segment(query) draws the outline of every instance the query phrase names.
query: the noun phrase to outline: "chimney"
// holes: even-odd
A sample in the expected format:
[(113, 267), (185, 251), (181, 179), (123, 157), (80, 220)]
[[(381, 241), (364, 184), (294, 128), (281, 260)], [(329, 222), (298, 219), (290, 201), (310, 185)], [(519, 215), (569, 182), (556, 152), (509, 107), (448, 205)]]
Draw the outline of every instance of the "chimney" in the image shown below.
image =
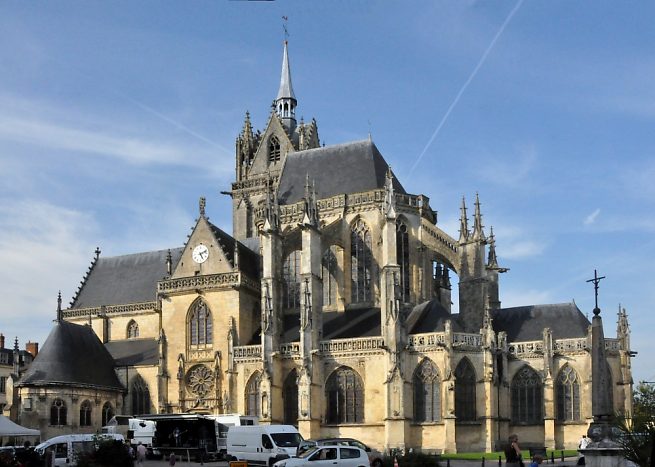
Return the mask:
[(5, 347), (5, 336), (2, 334), (0, 334), (0, 349), (4, 349)]
[(38, 342), (31, 342), (31, 341), (26, 343), (26, 347), (25, 350), (30, 353), (33, 357), (36, 357), (38, 353), (39, 347), (39, 346)]

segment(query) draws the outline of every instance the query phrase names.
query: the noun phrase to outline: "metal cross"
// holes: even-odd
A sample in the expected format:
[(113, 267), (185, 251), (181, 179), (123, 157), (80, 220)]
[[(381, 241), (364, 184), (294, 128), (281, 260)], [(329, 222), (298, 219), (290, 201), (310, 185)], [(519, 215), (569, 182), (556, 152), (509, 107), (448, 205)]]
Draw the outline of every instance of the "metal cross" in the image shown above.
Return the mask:
[(598, 306), (598, 293), (599, 285), (598, 285), (600, 281), (601, 280), (605, 278), (605, 276), (598, 277), (597, 274), (597, 270), (594, 270), (594, 278), (592, 279), (587, 280), (586, 282), (593, 282), (594, 284), (595, 298), (595, 307), (593, 311), (595, 315), (599, 315), (600, 314), (600, 310)]

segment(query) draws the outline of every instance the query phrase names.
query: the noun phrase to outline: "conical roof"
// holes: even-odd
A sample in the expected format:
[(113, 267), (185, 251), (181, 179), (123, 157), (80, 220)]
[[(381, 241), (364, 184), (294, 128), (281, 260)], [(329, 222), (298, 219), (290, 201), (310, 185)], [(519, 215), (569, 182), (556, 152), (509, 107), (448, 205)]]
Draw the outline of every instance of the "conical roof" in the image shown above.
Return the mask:
[(92, 329), (85, 325), (79, 325), (64, 321), (57, 321), (54, 326), (37, 356), (19, 382), (17, 386), (72, 386), (125, 391), (114, 370), (114, 360)]
[(292, 85), (290, 71), (289, 61), (288, 54), (287, 43), (285, 40), (284, 46), (284, 50), (282, 68), (280, 85), (276, 100), (285, 99), (292, 99), (296, 100)]

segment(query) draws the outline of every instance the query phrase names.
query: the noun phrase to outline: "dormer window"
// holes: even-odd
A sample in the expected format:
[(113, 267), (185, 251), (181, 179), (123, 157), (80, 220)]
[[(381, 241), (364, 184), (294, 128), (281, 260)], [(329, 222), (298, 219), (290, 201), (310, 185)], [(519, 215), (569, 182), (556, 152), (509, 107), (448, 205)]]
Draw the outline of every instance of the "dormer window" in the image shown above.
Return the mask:
[(281, 156), (280, 143), (277, 137), (272, 136), (269, 141), (269, 147), (268, 145), (269, 153), (269, 163), (276, 163), (280, 161)]

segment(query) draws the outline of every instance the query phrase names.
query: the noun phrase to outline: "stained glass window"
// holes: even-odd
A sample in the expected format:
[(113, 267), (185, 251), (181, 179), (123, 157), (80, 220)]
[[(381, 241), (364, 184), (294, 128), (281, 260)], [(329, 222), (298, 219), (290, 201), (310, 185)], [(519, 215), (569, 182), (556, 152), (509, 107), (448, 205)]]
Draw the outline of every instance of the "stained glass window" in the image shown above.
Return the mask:
[(60, 426), (67, 425), (67, 408), (65, 403), (62, 399), (56, 398), (53, 402), (51, 406), (50, 425), (56, 426)]
[(332, 373), (328, 379), (326, 385), (327, 413), (327, 424), (339, 424), (364, 423), (364, 392), (362, 380), (356, 372), (350, 368), (342, 367)]
[(413, 380), (414, 396), (414, 420), (418, 422), (430, 422), (439, 421), (441, 417), (440, 388), (441, 383), (438, 370), (435, 364), (431, 361), (426, 359), (419, 365), (414, 374)]
[(543, 388), (541, 379), (537, 372), (528, 366), (525, 366), (517, 372), (512, 381), (511, 386), (512, 423), (531, 424), (539, 424), (543, 423)]
[(80, 408), (80, 413), (79, 426), (91, 426), (91, 420), (92, 408), (90, 400), (86, 400), (81, 403)]
[(332, 245), (324, 254), (322, 260), (323, 295), (323, 305), (326, 306), (335, 305), (337, 300), (337, 273), (338, 269), (337, 252), (337, 245)]
[(146, 383), (141, 376), (136, 376), (133, 381), (131, 386), (131, 390), (132, 414), (135, 415), (151, 413), (151, 402), (149, 389)]
[(372, 297), (371, 285), (372, 265), (371, 235), (368, 227), (363, 221), (358, 220), (353, 227), (351, 234), (351, 294), (353, 303), (366, 302), (370, 301)]
[(580, 384), (578, 375), (572, 367), (566, 365), (561, 370), (558, 376), (555, 389), (556, 393), (557, 407), (557, 413), (556, 417), (558, 421), (565, 421), (580, 420)]
[(260, 391), (261, 375), (259, 372), (255, 372), (251, 377), (246, 387), (246, 414), (252, 416), (261, 416), (261, 395)]
[(189, 328), (190, 344), (194, 346), (212, 345), (212, 316), (203, 300), (199, 300), (194, 303), (191, 311), (188, 324)]
[(467, 358), (463, 358), (458, 365), (454, 374), (456, 379), (455, 384), (455, 414), (458, 421), (475, 421), (477, 417), (476, 410), (476, 377), (474, 369), (471, 363)]
[(102, 410), (102, 426), (106, 426), (111, 419), (114, 415), (114, 410), (111, 404), (112, 403), (107, 402), (103, 405)]

